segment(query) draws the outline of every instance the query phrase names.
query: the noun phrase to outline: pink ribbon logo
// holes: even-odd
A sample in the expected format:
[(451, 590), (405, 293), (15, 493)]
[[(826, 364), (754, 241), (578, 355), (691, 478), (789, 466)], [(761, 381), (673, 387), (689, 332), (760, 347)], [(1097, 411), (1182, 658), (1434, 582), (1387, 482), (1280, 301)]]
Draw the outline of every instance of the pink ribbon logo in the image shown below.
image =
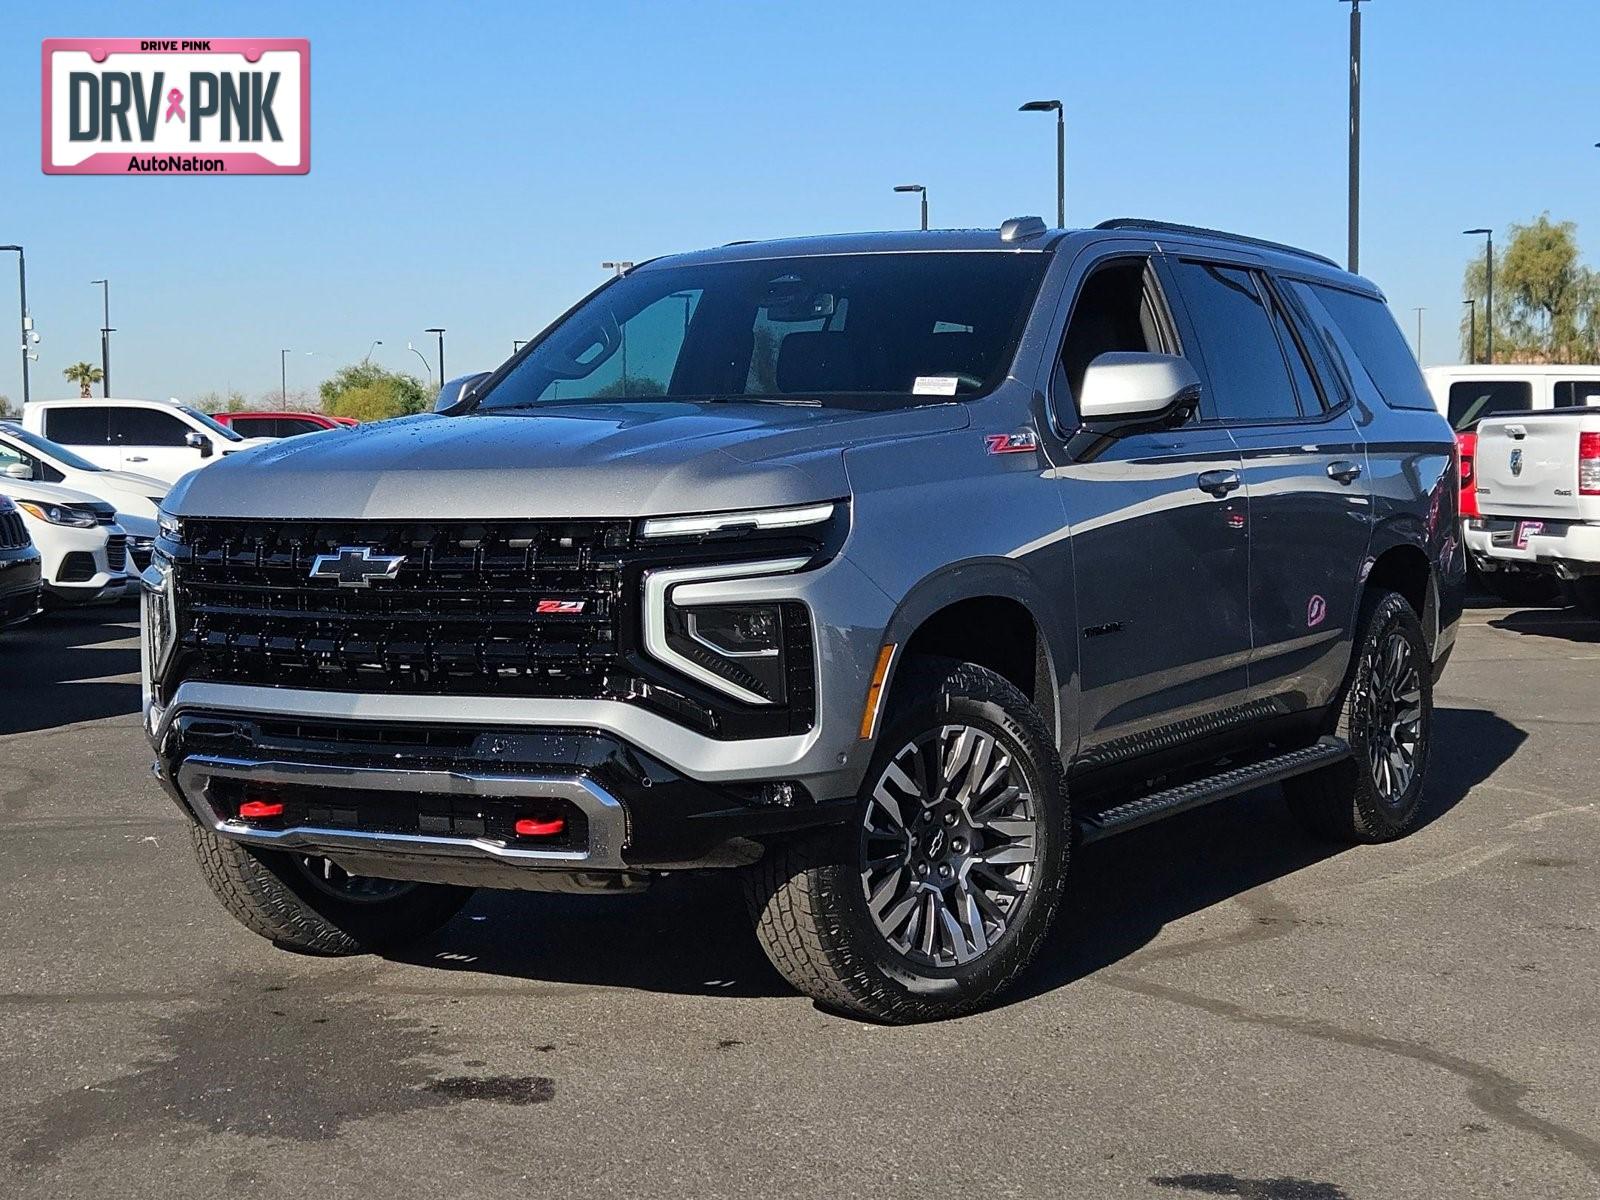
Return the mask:
[(186, 121), (186, 116), (182, 106), (183, 94), (180, 89), (174, 88), (167, 93), (169, 103), (163, 123), (168, 122), (176, 116), (180, 121)]

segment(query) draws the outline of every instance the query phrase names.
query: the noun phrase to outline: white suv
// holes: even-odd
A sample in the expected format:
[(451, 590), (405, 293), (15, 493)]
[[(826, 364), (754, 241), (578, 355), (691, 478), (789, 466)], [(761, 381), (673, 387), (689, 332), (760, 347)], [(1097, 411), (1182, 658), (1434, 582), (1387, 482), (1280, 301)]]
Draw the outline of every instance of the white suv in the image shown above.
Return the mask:
[(0, 421), (0, 475), (10, 480), (31, 481), (58, 484), (112, 503), (120, 516), (130, 515), (154, 521), (169, 486), (167, 482), (150, 476), (104, 468), (61, 446), (12, 422)]
[(46, 601), (64, 604), (115, 603), (126, 596), (130, 579), (127, 572), (128, 538), (111, 505), (80, 492), (51, 484), (0, 478), (0, 493), (12, 498), (40, 555)]
[(108, 470), (133, 472), (172, 483), (194, 470), (235, 452), (273, 443), (273, 439), (244, 438), (194, 408), (170, 402), (110, 398), (37, 401), (24, 406), (23, 428), (67, 447), (89, 461)]

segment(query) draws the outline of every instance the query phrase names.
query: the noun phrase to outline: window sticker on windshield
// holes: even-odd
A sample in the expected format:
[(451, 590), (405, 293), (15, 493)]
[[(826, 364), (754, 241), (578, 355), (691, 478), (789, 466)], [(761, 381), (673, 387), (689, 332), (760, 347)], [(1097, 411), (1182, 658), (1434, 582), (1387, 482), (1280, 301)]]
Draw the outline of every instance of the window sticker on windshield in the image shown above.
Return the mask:
[(917, 376), (914, 381), (912, 393), (918, 395), (941, 395), (952, 396), (956, 394), (958, 383), (958, 378), (951, 376)]

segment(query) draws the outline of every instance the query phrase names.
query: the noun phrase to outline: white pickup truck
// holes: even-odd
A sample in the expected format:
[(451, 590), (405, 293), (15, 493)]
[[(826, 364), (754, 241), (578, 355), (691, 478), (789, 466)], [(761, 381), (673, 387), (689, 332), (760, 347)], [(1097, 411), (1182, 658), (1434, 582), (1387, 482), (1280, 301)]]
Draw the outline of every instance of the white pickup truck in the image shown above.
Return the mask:
[(1600, 620), (1600, 406), (1490, 417), (1479, 423), (1476, 453), (1476, 497), (1479, 515), (1466, 521), (1465, 536), (1469, 551), (1486, 568), (1549, 573), (1561, 580), (1583, 612)]
[(188, 405), (158, 401), (114, 398), (86, 398), (34, 401), (23, 407), (22, 428), (65, 447), (104, 470), (134, 473), (160, 480), (169, 486), (188, 473), (228, 455), (275, 442), (269, 438), (245, 438)]

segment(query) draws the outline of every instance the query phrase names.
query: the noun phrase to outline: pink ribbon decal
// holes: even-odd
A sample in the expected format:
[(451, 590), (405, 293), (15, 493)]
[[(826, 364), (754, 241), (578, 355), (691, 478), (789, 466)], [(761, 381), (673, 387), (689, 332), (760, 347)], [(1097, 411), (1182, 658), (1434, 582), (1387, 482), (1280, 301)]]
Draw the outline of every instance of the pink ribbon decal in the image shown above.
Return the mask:
[(168, 96), (169, 105), (165, 114), (164, 123), (170, 121), (175, 116), (181, 121), (186, 121), (186, 116), (182, 106), (183, 94), (180, 89), (174, 88), (169, 91)]

